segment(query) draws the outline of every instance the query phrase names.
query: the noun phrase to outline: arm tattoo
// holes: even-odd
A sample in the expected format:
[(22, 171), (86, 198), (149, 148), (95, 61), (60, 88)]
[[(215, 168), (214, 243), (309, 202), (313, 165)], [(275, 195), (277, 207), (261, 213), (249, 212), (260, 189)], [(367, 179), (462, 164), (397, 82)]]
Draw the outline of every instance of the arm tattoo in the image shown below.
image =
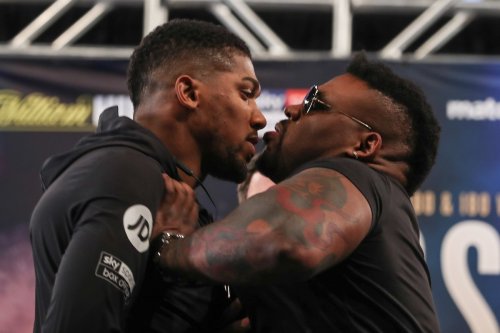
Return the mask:
[[(344, 184), (345, 178), (331, 170), (318, 168), (307, 170), (298, 175), (247, 201), (223, 220), (202, 228), (187, 239), (178, 242), (176, 249), (169, 252), (168, 267), (178, 267), (182, 270), (196, 272), (212, 280), (223, 282), (243, 283), (274, 280), (276, 277), (285, 278), (291, 274), (303, 278), (311, 275), (318, 267), (336, 262), (337, 258), (342, 257), (334, 249), (338, 249), (335, 243), (343, 247), (350, 239), (345, 225), (355, 225), (357, 220), (345, 209), (349, 204), (349, 194)], [(288, 257), (286, 250), (291, 248), (307, 255), (301, 256), (307, 263)]]

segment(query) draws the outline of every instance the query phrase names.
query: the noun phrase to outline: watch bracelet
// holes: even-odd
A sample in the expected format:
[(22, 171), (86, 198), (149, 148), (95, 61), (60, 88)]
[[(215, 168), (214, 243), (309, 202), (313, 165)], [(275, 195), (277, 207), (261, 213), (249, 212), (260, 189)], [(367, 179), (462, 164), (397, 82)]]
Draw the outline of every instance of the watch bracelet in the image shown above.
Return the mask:
[(182, 239), (184, 238), (184, 235), (178, 233), (165, 231), (152, 242), (152, 250), (153, 248), (152, 257), (152, 262), (157, 266), (159, 266), (161, 257), (161, 254), (164, 248), (170, 244), (173, 240)]

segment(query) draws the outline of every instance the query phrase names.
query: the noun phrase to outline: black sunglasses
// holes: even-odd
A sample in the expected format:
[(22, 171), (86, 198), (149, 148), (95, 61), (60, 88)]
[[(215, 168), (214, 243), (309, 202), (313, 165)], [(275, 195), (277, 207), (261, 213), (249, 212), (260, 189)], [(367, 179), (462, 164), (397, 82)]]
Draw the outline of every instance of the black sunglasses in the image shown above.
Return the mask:
[(315, 110), (319, 109), (323, 110), (327, 110), (331, 112), (337, 112), (349, 118), (364, 127), (371, 131), (373, 129), (371, 126), (355, 117), (349, 115), (341, 111), (337, 110), (332, 110), (330, 105), (318, 98), (319, 92), (317, 85), (313, 85), (308, 92), (305, 97), (303, 101), (303, 105), (302, 112), (303, 115), (307, 115), (311, 110)]

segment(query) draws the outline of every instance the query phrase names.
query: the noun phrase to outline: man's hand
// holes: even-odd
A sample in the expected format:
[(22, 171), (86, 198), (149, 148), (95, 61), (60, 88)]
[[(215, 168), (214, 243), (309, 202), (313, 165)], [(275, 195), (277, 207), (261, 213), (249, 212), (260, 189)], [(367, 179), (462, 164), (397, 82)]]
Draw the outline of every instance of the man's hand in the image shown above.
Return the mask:
[(165, 183), (166, 191), (164, 198), (156, 214), (155, 222), (153, 228), (151, 239), (154, 239), (164, 231), (175, 232), (186, 236), (195, 231), (198, 227), (198, 205), (195, 199), (195, 192), (190, 186), (185, 183), (177, 181), (171, 178), (167, 174), (162, 174)]
[(218, 333), (239, 333), (250, 332), (250, 322), (247, 316), (240, 301), (237, 297), (231, 303), (225, 310), (221, 316), (219, 320), (220, 320)]

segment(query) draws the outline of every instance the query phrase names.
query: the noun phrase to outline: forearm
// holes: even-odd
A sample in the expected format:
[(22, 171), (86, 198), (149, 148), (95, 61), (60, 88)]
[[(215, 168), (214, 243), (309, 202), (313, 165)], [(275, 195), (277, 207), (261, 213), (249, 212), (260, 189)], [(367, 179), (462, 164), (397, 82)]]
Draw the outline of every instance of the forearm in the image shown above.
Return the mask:
[(294, 260), (293, 255), (296, 246), (288, 239), (278, 236), (281, 232), (271, 229), (263, 220), (257, 220), (248, 224), (247, 228), (241, 230), (235, 221), (224, 221), (202, 228), (189, 237), (172, 241), (162, 249), (160, 265), (173, 273), (195, 279), (201, 279), (214, 282), (240, 284), (253, 283), (268, 283), (285, 278), (304, 279), (312, 273), (300, 261)]
[(292, 191), (288, 187), (281, 185), (249, 199), (224, 219), (200, 229), (187, 238), (175, 241), (165, 248), (162, 254), (162, 266), (169, 270), (192, 278), (220, 282), (237, 284), (256, 283), (270, 283), (282, 280), (303, 280), (318, 272), (325, 258), (329, 258), (329, 239), (323, 235), (316, 236), (310, 232), (316, 229), (327, 229), (322, 227), (325, 215), (321, 210), (313, 207), (314, 213), (303, 214), (294, 207), (297, 203), (290, 203)]
[(368, 204), (359, 191), (344, 177), (332, 170), (318, 169), (309, 169), (263, 193), (250, 198), (224, 219), (200, 229), (187, 238), (175, 241), (163, 249), (161, 264), (167, 269), (194, 278), (235, 284), (256, 283), (270, 283), (278, 281), (296, 281), (303, 280), (340, 262), (355, 249), (368, 232), (371, 224), (371, 211)]

